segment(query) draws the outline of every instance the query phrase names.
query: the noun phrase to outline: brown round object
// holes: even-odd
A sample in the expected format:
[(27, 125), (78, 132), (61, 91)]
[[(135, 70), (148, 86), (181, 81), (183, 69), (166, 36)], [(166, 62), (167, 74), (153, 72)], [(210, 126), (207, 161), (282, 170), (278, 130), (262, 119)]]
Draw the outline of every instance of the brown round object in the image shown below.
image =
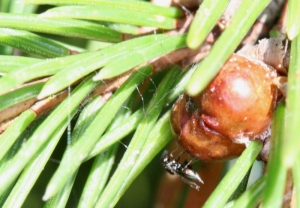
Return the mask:
[(171, 121), (174, 132), (179, 135), (178, 140), (180, 144), (187, 152), (193, 156), (205, 161), (225, 159), (237, 157), (245, 148), (245, 144), (238, 144), (234, 143), (229, 139), (216, 132), (211, 131), (210, 129), (206, 128), (201, 119), (200, 109), (195, 109), (196, 105), (192, 99), (183, 93), (174, 105), (172, 110)]
[(171, 120), (173, 129), (179, 137), (178, 141), (185, 150), (192, 155), (206, 161), (209, 160), (226, 159), (239, 156), (244, 149), (247, 142), (254, 139), (264, 139), (264, 132), (270, 127), (273, 112), (277, 98), (277, 88), (273, 86), (272, 81), (277, 75), (275, 71), (259, 61), (253, 61), (241, 56), (233, 54), (218, 74), (201, 94), (195, 97), (190, 97), (185, 94), (180, 97), (173, 106)]

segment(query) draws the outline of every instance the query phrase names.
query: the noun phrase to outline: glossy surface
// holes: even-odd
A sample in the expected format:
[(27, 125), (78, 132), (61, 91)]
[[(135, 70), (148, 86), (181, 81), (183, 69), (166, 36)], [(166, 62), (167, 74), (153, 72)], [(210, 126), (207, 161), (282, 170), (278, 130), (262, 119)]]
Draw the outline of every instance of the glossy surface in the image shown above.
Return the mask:
[(193, 156), (206, 161), (232, 158), (241, 154), (249, 140), (258, 139), (263, 140), (266, 136), (266, 130), (270, 127), (274, 106), (275, 108), (277, 97), (277, 88), (272, 84), (273, 80), (277, 75), (275, 71), (261, 62), (249, 60), (241, 56), (233, 54), (223, 67), (219, 73), (202, 93), (195, 97), (190, 97), (186, 94), (182, 95), (174, 104), (171, 119), (173, 129), (176, 134), (179, 135), (178, 140), (181, 145), (187, 152)]

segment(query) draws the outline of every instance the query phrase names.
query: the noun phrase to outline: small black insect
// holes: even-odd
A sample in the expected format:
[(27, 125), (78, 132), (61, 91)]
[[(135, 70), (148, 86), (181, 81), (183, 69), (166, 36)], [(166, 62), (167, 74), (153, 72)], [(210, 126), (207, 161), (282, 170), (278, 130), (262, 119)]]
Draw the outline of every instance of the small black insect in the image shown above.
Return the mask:
[(197, 172), (195, 172), (186, 160), (181, 164), (180, 162), (179, 164), (179, 157), (176, 159), (175, 159), (170, 155), (168, 155), (168, 151), (166, 150), (165, 149), (161, 157), (161, 162), (165, 169), (171, 174), (180, 176), (181, 179), (188, 184), (193, 188), (199, 190), (200, 186), (194, 181), (198, 182), (203, 183)]

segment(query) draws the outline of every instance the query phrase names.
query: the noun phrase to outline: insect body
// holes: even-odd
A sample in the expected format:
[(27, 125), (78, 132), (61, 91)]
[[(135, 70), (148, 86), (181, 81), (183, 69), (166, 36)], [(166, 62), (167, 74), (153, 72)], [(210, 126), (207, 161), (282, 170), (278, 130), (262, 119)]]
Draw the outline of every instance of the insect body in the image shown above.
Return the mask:
[(179, 164), (179, 157), (176, 159), (175, 159), (171, 156), (168, 155), (168, 151), (166, 150), (165, 150), (162, 155), (161, 158), (161, 162), (165, 169), (171, 174), (180, 176), (181, 179), (188, 184), (193, 188), (199, 190), (200, 186), (196, 183), (194, 182), (199, 182), (203, 183), (203, 182), (199, 176), (192, 168), (187, 161), (185, 161), (181, 164), (180, 162)]

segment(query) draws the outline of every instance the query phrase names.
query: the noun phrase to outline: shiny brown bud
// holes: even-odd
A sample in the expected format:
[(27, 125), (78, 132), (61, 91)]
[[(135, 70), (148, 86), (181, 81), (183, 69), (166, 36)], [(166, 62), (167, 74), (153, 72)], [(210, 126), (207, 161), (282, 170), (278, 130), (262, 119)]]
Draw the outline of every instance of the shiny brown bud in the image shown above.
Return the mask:
[(202, 160), (216, 160), (232, 158), (240, 155), (249, 141), (254, 139), (265, 140), (267, 130), (271, 123), (273, 111), (275, 107), (277, 99), (277, 89), (273, 84), (273, 80), (277, 75), (276, 71), (259, 61), (254, 61), (238, 55), (234, 54), (226, 63), (217, 75), (200, 95), (194, 97), (190, 97), (186, 94), (182, 95), (173, 106), (171, 119), (173, 130), (178, 136), (178, 140), (182, 147), (190, 154)]

